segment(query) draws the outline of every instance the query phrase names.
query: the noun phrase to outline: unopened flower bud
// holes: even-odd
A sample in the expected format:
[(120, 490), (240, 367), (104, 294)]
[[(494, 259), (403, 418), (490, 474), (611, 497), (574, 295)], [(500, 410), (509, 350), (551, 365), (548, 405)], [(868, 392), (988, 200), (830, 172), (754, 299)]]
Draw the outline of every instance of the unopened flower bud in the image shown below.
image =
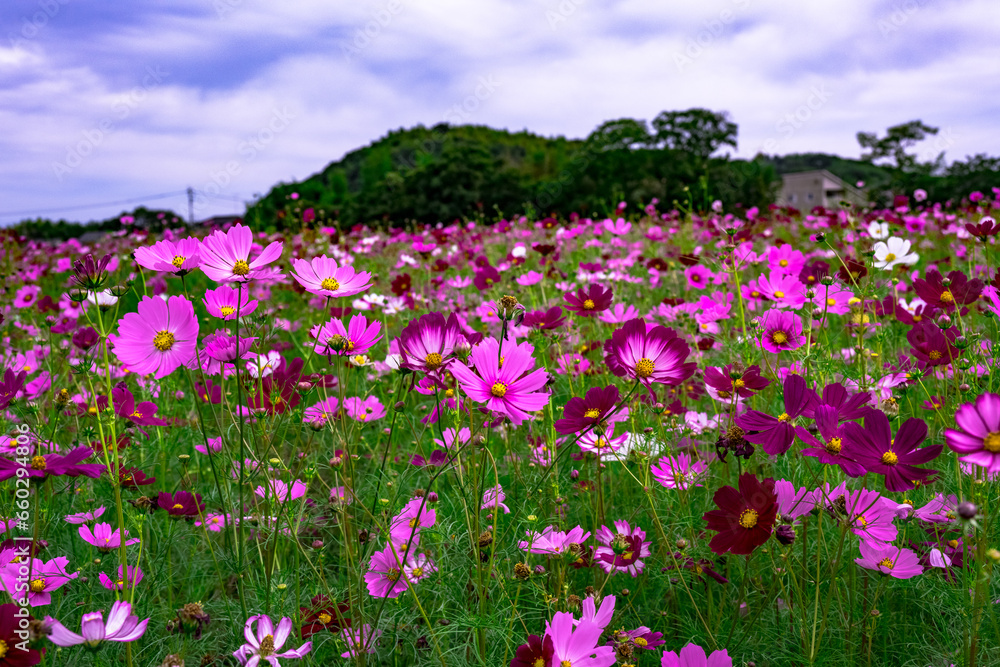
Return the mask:
[(574, 469), (572, 470), (571, 471), (571, 479), (575, 480), (579, 479), (580, 474), (578, 470)]
[(949, 329), (952, 325), (952, 320), (949, 315), (943, 314), (936, 319), (937, 326), (943, 330)]
[(322, 540), (317, 539), (312, 542), (312, 548), (317, 549), (318, 549), (322, 548), (324, 544)]
[(675, 545), (677, 548), (682, 550), (686, 548), (688, 546), (688, 542), (685, 538), (681, 538), (677, 540), (676, 539)]
[(821, 243), (825, 242), (826, 237), (824, 233), (816, 233), (815, 238), (817, 243)]
[(438, 494), (435, 492), (430, 492), (427, 496), (427, 502), (430, 503), (435, 503), (439, 501)]
[(957, 510), (959, 515), (962, 519), (969, 520), (973, 519), (976, 515), (978, 511), (977, 507), (973, 502), (965, 501), (958, 505)]
[(821, 284), (825, 286), (830, 286), (834, 283), (834, 279), (832, 276), (826, 275), (828, 276), (823, 276), (820, 280)]
[(405, 408), (405, 403), (402, 401), (397, 401), (393, 406), (395, 411), (398, 412), (403, 412)]
[(796, 535), (793, 527), (788, 525), (779, 525), (775, 531), (775, 538), (783, 545), (788, 546), (794, 543)]

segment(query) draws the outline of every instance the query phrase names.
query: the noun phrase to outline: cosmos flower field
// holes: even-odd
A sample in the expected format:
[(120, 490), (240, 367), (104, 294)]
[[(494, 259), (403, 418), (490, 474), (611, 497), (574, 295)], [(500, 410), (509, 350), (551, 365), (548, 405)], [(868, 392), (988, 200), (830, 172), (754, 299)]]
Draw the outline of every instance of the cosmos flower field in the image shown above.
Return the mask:
[(713, 210), (701, 215), (622, 205), (607, 219), (525, 219), (383, 229), (324, 227), (307, 208), (296, 230), (277, 234), (242, 225), (154, 235), (132, 228), (92, 244), (49, 244), (4, 236), (0, 470), (0, 666), (465, 665), (531, 667), (1000, 664), (999, 556), (1000, 380), (992, 350), (999, 332), (997, 192), (942, 206), (917, 193), (884, 210)]

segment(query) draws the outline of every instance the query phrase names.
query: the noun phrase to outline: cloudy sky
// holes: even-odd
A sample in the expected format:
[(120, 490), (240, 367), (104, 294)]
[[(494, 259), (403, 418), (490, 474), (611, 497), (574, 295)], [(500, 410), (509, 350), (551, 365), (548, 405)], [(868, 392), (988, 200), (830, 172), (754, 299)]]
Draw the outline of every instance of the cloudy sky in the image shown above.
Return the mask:
[(1000, 154), (1000, 40), (986, 27), (1000, 25), (1000, 4), (994, 0), (662, 0), (190, 0), (2, 0), (0, 14), (0, 225), (34, 215), (81, 220), (105, 218), (141, 203), (187, 212), (186, 187), (213, 195), (198, 198), (195, 217), (242, 212), (244, 202), (278, 182), (305, 178), (348, 152), (398, 128), (447, 121), (582, 138), (605, 119), (629, 117), (651, 120), (660, 111), (701, 107), (728, 112), (739, 125), (739, 156), (818, 151), (858, 156), (855, 135), (920, 118), (941, 131), (918, 149), (927, 158), (944, 151), (949, 161), (977, 153)]

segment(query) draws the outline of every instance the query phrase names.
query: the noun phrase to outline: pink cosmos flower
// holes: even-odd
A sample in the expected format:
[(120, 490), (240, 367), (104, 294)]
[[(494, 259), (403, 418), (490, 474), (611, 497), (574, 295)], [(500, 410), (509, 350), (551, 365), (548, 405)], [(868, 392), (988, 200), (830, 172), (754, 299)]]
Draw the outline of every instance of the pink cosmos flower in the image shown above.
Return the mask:
[(687, 453), (681, 453), (676, 456), (664, 456), (656, 463), (651, 466), (653, 477), (664, 487), (686, 490), (694, 486), (703, 486), (697, 482), (708, 469), (707, 463), (700, 461), (693, 461)]
[(854, 297), (854, 292), (835, 284), (827, 286), (822, 285), (813, 289), (817, 294), (813, 297), (812, 302), (817, 309), (829, 313), (841, 315), (846, 314), (850, 311), (850, 302)]
[(307, 485), (300, 480), (294, 480), (290, 488), (288, 484), (281, 480), (271, 480), (266, 488), (263, 486), (258, 486), (255, 490), (255, 494), (262, 499), (272, 498), (279, 503), (283, 503), (287, 500), (296, 500), (304, 496), (307, 490)]
[(418, 554), (406, 562), (403, 569), (406, 579), (411, 583), (416, 583), (425, 578), (437, 572), (437, 567), (426, 554)]
[(967, 403), (962, 405), (955, 414), (955, 419), (958, 429), (946, 429), (945, 436), (948, 447), (960, 455), (959, 461), (973, 464), (985, 469), (990, 474), (1000, 471), (1000, 395), (993, 393), (984, 393), (977, 397), (975, 403)]
[(34, 285), (24, 285), (17, 290), (13, 303), (14, 307), (19, 308), (26, 308), (34, 305), (37, 297), (41, 290), (41, 287)]
[[(249, 667), (258, 667), (261, 663), (266, 662), (273, 667), (280, 667), (279, 658), (286, 659), (300, 659), (310, 652), (312, 645), (311, 641), (307, 641), (298, 648), (279, 653), (281, 649), (289, 639), (293, 626), (291, 618), (283, 617), (276, 628), (268, 615), (256, 615), (249, 617), (245, 624), (244, 633), (246, 643), (236, 650), (233, 654), (240, 664)], [(253, 624), (257, 624), (256, 631)]]
[(138, 617), (131, 613), (132, 607), (130, 603), (123, 601), (115, 601), (112, 606), (106, 624), (103, 619), (103, 612), (99, 611), (84, 614), (81, 623), (81, 634), (76, 634), (69, 630), (58, 621), (49, 616), (45, 618), (45, 625), (51, 629), (48, 639), (57, 645), (65, 647), (83, 644), (90, 648), (98, 647), (103, 641), (130, 642), (139, 639), (145, 632), (149, 619), (139, 622)]
[[(20, 601), (26, 593), (28, 604), (33, 607), (51, 604), (51, 592), (60, 588), (79, 576), (78, 572), (70, 574), (65, 570), (69, 560), (65, 557), (58, 557), (46, 562), (33, 557), (29, 562), (18, 563), (16, 567), (8, 567), (0, 572), (0, 585), (13, 598)], [(23, 570), (25, 578), (30, 569), (31, 577), (27, 582), (19, 573)], [(28, 590), (23, 589), (26, 583)]]
[(865, 542), (880, 547), (889, 543), (896, 539), (898, 530), (893, 521), (895, 513), (885, 502), (878, 492), (861, 489), (855, 492), (851, 492), (846, 495), (845, 511), (849, 522), (851, 531)]
[(398, 346), (400, 357), (400, 366), (414, 371), (433, 372), (450, 365), (454, 358), (455, 349), (459, 344), (468, 345), (455, 312), (450, 313), (447, 318), (440, 312), (432, 312), (410, 322), (402, 331), (398, 339)]
[(551, 638), (553, 651), (551, 665), (570, 665), (582, 667), (612, 667), (617, 662), (614, 648), (610, 646), (598, 646), (603, 629), (591, 621), (581, 620), (574, 625), (575, 619), (570, 612), (559, 612), (554, 615), (552, 622), (546, 624), (546, 636)]
[(331, 396), (311, 406), (304, 411), (303, 416), (303, 421), (308, 424), (315, 426), (321, 426), (326, 424), (328, 420), (336, 416), (339, 405), (339, 401), (336, 397)]
[(923, 569), (919, 562), (919, 558), (913, 550), (887, 545), (882, 546), (862, 540), (859, 545), (861, 557), (854, 560), (859, 565), (867, 569), (875, 570), (898, 579), (908, 579), (921, 574)]
[(816, 506), (815, 493), (803, 487), (797, 490), (792, 482), (785, 480), (776, 480), (774, 490), (777, 497), (778, 514), (783, 518), (790, 520), (809, 513)]
[(420, 529), (432, 527), (436, 522), (436, 511), (429, 508), (429, 504), (421, 498), (412, 498), (392, 520), (390, 524), (390, 540), (398, 546), (397, 551), (402, 551), (410, 540), (410, 536), (414, 534), (414, 545), (417, 541), (416, 537)]
[(798, 275), (807, 262), (805, 256), (801, 251), (795, 250), (791, 244), (784, 244), (782, 245), (769, 248), (767, 257), (769, 266), (772, 270), (791, 275)]
[[(246, 359), (256, 357), (250, 350), (257, 339), (253, 337), (244, 337), (230, 336), (226, 330), (219, 330), (205, 337), (203, 341), (204, 351), (204, 356), (223, 365), (234, 364), (241, 359)], [(189, 364), (190, 367), (197, 367), (197, 357), (192, 357)]]
[(658, 325), (647, 325), (644, 319), (638, 318), (626, 322), (623, 327), (614, 331), (611, 338), (605, 341), (604, 346), (606, 363), (614, 375), (621, 377), (626, 376), (641, 382), (648, 387), (653, 382), (676, 386), (691, 376), (697, 368), (697, 363), (686, 361), (690, 352), (688, 345), (671, 329)]
[(610, 324), (621, 324), (629, 320), (634, 319), (640, 316), (639, 310), (633, 305), (628, 305), (620, 303), (615, 305), (611, 308), (602, 312), (598, 315), (598, 319), (603, 322)]
[(516, 427), (530, 416), (528, 412), (543, 409), (548, 403), (550, 395), (542, 390), (549, 377), (544, 368), (532, 369), (536, 363), (532, 355), (534, 347), (527, 343), (518, 344), (512, 341), (505, 341), (501, 354), (499, 340), (488, 337), (472, 349), (469, 360), (476, 371), (460, 364), (453, 364), (449, 369), (459, 383), (464, 393), (473, 401), (485, 404), (486, 408), (494, 413), (506, 415)]
[(733, 662), (725, 649), (715, 651), (708, 655), (702, 647), (689, 643), (678, 653), (665, 650), (661, 659), (661, 667), (733, 667)]
[(78, 525), (88, 523), (97, 519), (107, 510), (103, 506), (89, 512), (66, 515), (63, 519), (69, 523)]
[(357, 272), (353, 266), (338, 266), (337, 261), (324, 255), (314, 258), (310, 261), (302, 259), (292, 259), (291, 263), (293, 267), (292, 276), (309, 292), (316, 295), (326, 297), (334, 297), (351, 296), (367, 290), (371, 285), (371, 274), (367, 272)]
[(223, 284), (213, 290), (206, 291), (204, 301), (207, 311), (213, 316), (227, 321), (236, 319), (237, 313), (241, 318), (252, 314), (258, 306), (258, 300), (249, 300), (249, 290), (239, 290), (228, 284)]
[(215, 532), (220, 532), (226, 527), (228, 516), (224, 514), (210, 512), (205, 514), (204, 522), (199, 519), (195, 521), (194, 525), (199, 528), (204, 525), (206, 529)]
[(350, 417), (361, 422), (369, 422), (378, 420), (386, 416), (386, 410), (379, 400), (377, 396), (370, 396), (364, 399), (353, 397), (348, 398), (344, 400), (344, 406), (345, 410)]
[(127, 566), (129, 577), (127, 583), (124, 579), (121, 565), (118, 568), (118, 576), (117, 580), (113, 580), (102, 571), (99, 575), (100, 584), (109, 590), (123, 590), (127, 585), (134, 588), (143, 578), (143, 574), (140, 567)]
[(250, 281), (262, 273), (261, 269), (280, 258), (283, 247), (282, 242), (271, 242), (257, 258), (251, 261), (250, 256), (253, 243), (253, 234), (249, 228), (239, 223), (225, 232), (217, 230), (203, 240), (200, 253), (202, 262), (200, 268), (211, 279), (220, 283)]
[(505, 495), (500, 484), (484, 491), (483, 495), (481, 508), (482, 510), (491, 509), (502, 509), (505, 514), (509, 514), (510, 510), (503, 502), (505, 499)]
[(162, 240), (149, 247), (139, 247), (134, 252), (134, 258), (137, 264), (146, 269), (183, 275), (198, 268), (201, 263), (200, 253), (201, 243), (197, 238), (187, 238), (176, 241)]
[(139, 302), (137, 312), (126, 314), (118, 323), (119, 334), (115, 342), (113, 351), (118, 360), (132, 371), (143, 375), (152, 374), (158, 379), (165, 377), (194, 358), (199, 326), (191, 302), (180, 296), (171, 296), (165, 301), (157, 297), (145, 297)]
[(383, 598), (396, 598), (409, 587), (407, 580), (402, 575), (402, 565), (393, 550), (393, 546), (390, 544), (380, 551), (375, 551), (371, 556), (368, 567), (368, 571), (364, 576), (369, 594), (374, 597)]
[(603, 524), (594, 537), (603, 546), (598, 546), (594, 555), (595, 562), (607, 573), (627, 572), (634, 577), (638, 576), (643, 570), (645, 566), (644, 562), (639, 559), (650, 555), (650, 541), (645, 541), (646, 532), (637, 526), (633, 528), (627, 521), (615, 521), (614, 525), (617, 532), (614, 533)]
[(777, 354), (782, 351), (799, 349), (805, 342), (801, 318), (791, 312), (774, 309), (765, 312), (762, 323), (763, 333), (761, 340), (761, 345), (766, 351)]
[(333, 318), (324, 324), (315, 326), (310, 330), (310, 334), (316, 341), (315, 348), (317, 353), (323, 355), (359, 355), (368, 352), (374, 344), (381, 340), (381, 323), (375, 320), (370, 323), (362, 314), (352, 316), (346, 329), (341, 319)]
[(710, 285), (715, 276), (708, 268), (700, 264), (696, 264), (686, 268), (684, 272), (688, 287), (695, 289), (702, 289)]
[(526, 531), (527, 540), (519, 542), (518, 547), (529, 553), (551, 555), (559, 555), (568, 552), (572, 544), (582, 545), (592, 534), (588, 531), (584, 531), (580, 525), (566, 532), (557, 530), (554, 526), (547, 527), (540, 533)]
[(194, 449), (202, 454), (209, 455), (209, 449), (213, 452), (221, 452), (223, 448), (222, 438), (209, 438), (207, 441), (207, 445), (195, 444)]
[[(81, 538), (88, 543), (98, 548), (100, 552), (108, 553), (119, 548), (121, 544), (121, 537), (119, 529), (112, 530), (110, 524), (106, 523), (99, 523), (94, 526), (92, 531), (88, 525), (81, 525), (78, 531)], [(126, 547), (140, 542), (139, 538), (128, 540), (128, 531), (125, 529)]]

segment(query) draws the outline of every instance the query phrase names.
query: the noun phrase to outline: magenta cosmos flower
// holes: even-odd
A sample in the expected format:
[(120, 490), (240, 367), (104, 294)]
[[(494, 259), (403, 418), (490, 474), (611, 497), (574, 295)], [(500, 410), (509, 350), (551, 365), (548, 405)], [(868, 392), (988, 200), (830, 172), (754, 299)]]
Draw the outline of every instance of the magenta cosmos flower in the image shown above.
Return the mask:
[[(81, 525), (78, 531), (81, 538), (88, 543), (98, 548), (100, 552), (108, 553), (121, 547), (121, 537), (119, 528), (112, 531), (110, 523), (97, 523), (92, 529), (87, 525)], [(139, 542), (138, 538), (128, 540), (128, 530), (125, 530), (126, 546), (130, 546)]]
[(546, 638), (550, 638), (553, 653), (550, 665), (568, 665), (584, 667), (612, 667), (617, 661), (614, 648), (610, 646), (598, 646), (604, 628), (593, 622), (585, 619), (577, 621), (570, 612), (557, 612), (551, 623), (547, 623)]
[(229, 285), (222, 285), (215, 289), (206, 291), (204, 298), (204, 303), (209, 313), (213, 316), (227, 321), (237, 319), (237, 313), (241, 317), (249, 316), (255, 311), (258, 305), (258, 300), (250, 300), (248, 292), (239, 290)]
[(185, 274), (199, 267), (201, 262), (200, 253), (201, 243), (193, 237), (176, 241), (162, 240), (149, 247), (140, 247), (135, 250), (134, 255), (135, 262), (144, 268), (156, 271)]
[(861, 541), (859, 545), (861, 557), (854, 560), (859, 565), (867, 569), (876, 570), (882, 573), (898, 579), (908, 579), (921, 574), (923, 570), (916, 553), (911, 550), (890, 545), (882, 546), (865, 541)]
[(892, 491), (904, 491), (914, 488), (916, 481), (922, 481), (938, 471), (915, 467), (938, 457), (944, 445), (936, 445), (920, 448), (928, 433), (927, 425), (923, 420), (916, 418), (907, 419), (899, 428), (894, 439), (887, 415), (880, 411), (870, 408), (864, 419), (864, 428), (852, 421), (844, 425), (844, 442), (847, 454), (867, 470), (884, 476), (886, 488)]
[(960, 461), (973, 464), (987, 469), (990, 474), (1000, 471), (1000, 395), (992, 393), (984, 393), (977, 398), (975, 404), (969, 403), (962, 405), (955, 414), (955, 421), (960, 430), (946, 429), (945, 434), (947, 445), (961, 456)]
[(664, 456), (656, 463), (651, 466), (653, 477), (664, 487), (686, 490), (694, 486), (702, 486), (698, 481), (708, 470), (707, 464), (702, 461), (693, 461), (687, 453), (681, 453), (676, 456)]
[(165, 301), (158, 297), (145, 297), (138, 303), (137, 313), (127, 313), (118, 323), (119, 334), (112, 349), (119, 361), (131, 371), (142, 375), (153, 374), (157, 379), (165, 377), (181, 366), (186, 364), (194, 357), (199, 327), (191, 302), (180, 296), (171, 296)]
[(708, 655), (702, 647), (689, 643), (678, 653), (671, 651), (664, 651), (661, 661), (661, 667), (733, 667), (733, 662), (726, 650), (717, 650)]
[(258, 276), (262, 268), (280, 258), (283, 247), (282, 242), (271, 242), (256, 259), (250, 261), (250, 255), (253, 244), (253, 234), (249, 227), (237, 224), (225, 232), (217, 230), (203, 240), (201, 248), (201, 269), (208, 277), (217, 282), (246, 282)]
[(310, 332), (311, 336), (316, 339), (316, 353), (324, 355), (358, 355), (366, 353), (376, 343), (382, 338), (381, 332), (381, 323), (376, 320), (370, 323), (361, 313), (352, 316), (346, 329), (341, 319), (334, 318), (321, 325), (314, 326)]
[(393, 546), (389, 544), (383, 549), (372, 554), (369, 563), (368, 571), (364, 576), (369, 594), (374, 597), (383, 598), (395, 598), (405, 591), (409, 586), (405, 577), (401, 576), (403, 567), (393, 550)]
[(765, 314), (762, 322), (763, 334), (761, 338), (761, 345), (765, 350), (776, 354), (782, 351), (797, 349), (803, 345), (805, 341), (803, 334), (802, 322), (800, 318), (792, 312), (772, 309)]
[(613, 291), (593, 282), (587, 289), (580, 288), (575, 292), (568, 292), (564, 295), (564, 299), (567, 303), (566, 310), (573, 312), (580, 316), (591, 317), (609, 308), (613, 297)]
[(291, 263), (293, 267), (292, 276), (309, 292), (318, 296), (333, 297), (352, 296), (364, 291), (371, 287), (371, 274), (367, 272), (357, 272), (353, 266), (338, 266), (337, 260), (324, 256), (314, 257), (311, 261), (303, 259), (292, 259)]
[[(19, 563), (17, 567), (11, 567), (0, 572), (0, 582), (7, 593), (16, 600), (21, 600), (23, 591), (26, 595), (28, 604), (33, 607), (51, 604), (51, 592), (60, 588), (79, 576), (79, 572), (71, 574), (67, 573), (66, 568), (69, 560), (65, 557), (58, 557), (46, 562), (33, 558), (28, 562)], [(26, 581), (18, 572), (24, 572), (23, 577), (27, 577), (29, 569), (31, 573), (31, 579)], [(23, 589), (26, 583), (28, 590)]]
[(439, 312), (432, 312), (410, 322), (402, 331), (398, 339), (399, 353), (401, 357), (400, 366), (414, 371), (433, 372), (449, 365), (453, 360), (456, 344), (466, 342), (455, 313), (451, 312), (447, 319)]
[(755, 410), (751, 410), (737, 417), (735, 421), (737, 426), (747, 432), (744, 437), (749, 442), (760, 445), (766, 453), (773, 456), (785, 453), (794, 441), (796, 431), (792, 424), (794, 420), (816, 401), (815, 393), (810, 390), (805, 380), (799, 375), (789, 373), (783, 384), (783, 391), (785, 411), (777, 417)]
[[(51, 475), (77, 477), (81, 475), (96, 479), (108, 468), (102, 463), (81, 463), (93, 455), (93, 450), (86, 445), (75, 448), (65, 455), (56, 454), (36, 455), (28, 459), (22, 458), (0, 458), (0, 481), (16, 476), (20, 478), (34, 478), (39, 481)], [(25, 470), (26, 474), (19, 471)]]
[(143, 574), (141, 568), (128, 565), (127, 570), (129, 575), (127, 583), (123, 575), (123, 571), (121, 566), (118, 567), (118, 576), (116, 580), (113, 580), (103, 572), (100, 572), (99, 579), (102, 586), (109, 590), (123, 590), (127, 585), (134, 588), (143, 578)]
[(57, 645), (65, 647), (84, 644), (91, 648), (95, 648), (105, 641), (130, 642), (138, 639), (145, 633), (149, 618), (140, 622), (137, 616), (132, 614), (131, 604), (124, 601), (115, 601), (112, 606), (106, 624), (101, 611), (84, 614), (81, 623), (81, 634), (77, 634), (69, 630), (58, 621), (47, 616), (44, 623), (51, 629), (48, 639)]
[(376, 396), (370, 396), (364, 399), (353, 397), (345, 399), (344, 404), (344, 409), (351, 418), (361, 422), (369, 422), (379, 420), (387, 415), (385, 408)]
[(619, 572), (627, 572), (636, 578), (643, 570), (646, 565), (639, 559), (650, 555), (650, 541), (645, 541), (646, 532), (637, 526), (633, 528), (627, 521), (614, 521), (615, 534), (603, 524), (594, 537), (602, 546), (597, 547), (594, 554), (594, 560), (606, 573), (613, 574)]
[[(282, 618), (276, 628), (268, 615), (256, 615), (249, 618), (245, 624), (244, 633), (246, 643), (236, 650), (233, 654), (240, 664), (249, 667), (257, 667), (265, 662), (273, 667), (281, 667), (278, 658), (289, 659), (298, 659), (303, 657), (311, 651), (311, 641), (307, 641), (298, 648), (278, 653), (287, 641), (293, 628), (292, 618), (286, 617)], [(257, 624), (256, 631), (253, 624)]]
[(685, 361), (690, 353), (688, 345), (671, 329), (658, 325), (647, 325), (644, 319), (636, 318), (625, 323), (623, 327), (614, 331), (611, 338), (605, 341), (604, 346), (606, 363), (614, 375), (634, 379), (641, 382), (648, 387), (653, 382), (676, 386), (692, 376), (697, 368), (697, 363)]
[(515, 426), (530, 416), (528, 412), (542, 409), (548, 404), (549, 394), (540, 390), (545, 386), (549, 376), (544, 368), (533, 369), (536, 363), (532, 355), (534, 347), (527, 343), (519, 344), (505, 340), (501, 356), (499, 340), (493, 338), (486, 338), (470, 352), (470, 360), (475, 370), (460, 364), (453, 364), (449, 370), (458, 381), (464, 393), (472, 400), (484, 404), (488, 410), (508, 416)]
[(551, 555), (558, 555), (568, 552), (573, 544), (580, 546), (592, 535), (579, 526), (565, 532), (557, 530), (554, 526), (549, 526), (540, 533), (526, 531), (528, 540), (519, 542), (518, 547), (529, 553)]

